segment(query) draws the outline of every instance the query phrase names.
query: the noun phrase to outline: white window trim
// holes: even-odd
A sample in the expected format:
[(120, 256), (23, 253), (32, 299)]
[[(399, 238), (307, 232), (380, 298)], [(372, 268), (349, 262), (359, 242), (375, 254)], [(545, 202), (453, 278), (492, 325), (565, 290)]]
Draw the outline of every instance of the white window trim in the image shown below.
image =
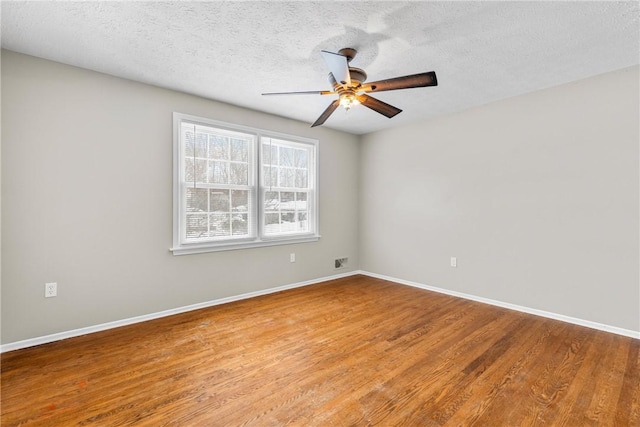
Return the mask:
[[(318, 203), (319, 185), (318, 173), (319, 165), (319, 145), (318, 140), (245, 126), (228, 123), (201, 117), (174, 112), (173, 117), (173, 246), (169, 249), (175, 255), (182, 255), (273, 246), (280, 245), (313, 242), (320, 240), (319, 229), (319, 207)], [(256, 218), (258, 230), (256, 238), (242, 239), (224, 242), (213, 242), (181, 243), (181, 220), (180, 177), (181, 169), (180, 124), (183, 120), (192, 121), (224, 129), (252, 134), (256, 136), (256, 145), (254, 151), (256, 170), (254, 171), (256, 183), (254, 194), (254, 201), (256, 208)], [(314, 188), (312, 200), (314, 213), (314, 231), (305, 234), (285, 235), (269, 237), (261, 236), (260, 224), (263, 216), (261, 200), (263, 190), (261, 186), (261, 176), (262, 172), (261, 161), (261, 137), (287, 140), (314, 146), (314, 172), (313, 176)]]

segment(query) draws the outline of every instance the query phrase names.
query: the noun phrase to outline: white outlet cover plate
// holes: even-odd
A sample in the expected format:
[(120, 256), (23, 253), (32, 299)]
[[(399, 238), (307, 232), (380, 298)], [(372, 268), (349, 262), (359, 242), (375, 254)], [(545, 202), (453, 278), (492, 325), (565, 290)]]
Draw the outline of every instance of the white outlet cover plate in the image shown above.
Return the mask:
[(57, 295), (57, 283), (53, 282), (51, 283), (46, 283), (45, 286), (45, 297), (47, 298), (52, 297), (56, 297)]

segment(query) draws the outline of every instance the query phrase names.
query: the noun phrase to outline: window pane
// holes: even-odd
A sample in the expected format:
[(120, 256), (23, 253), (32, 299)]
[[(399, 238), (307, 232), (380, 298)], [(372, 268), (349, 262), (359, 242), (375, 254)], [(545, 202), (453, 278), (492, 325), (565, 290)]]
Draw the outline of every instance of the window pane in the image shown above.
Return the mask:
[[(278, 147), (267, 143), (263, 143), (262, 156), (263, 156), (262, 163), (265, 164), (271, 164), (278, 165), (277, 158), (277, 151)], [(268, 137), (262, 140), (269, 141)]]
[(196, 159), (195, 166), (192, 158), (185, 158), (185, 183), (194, 183), (194, 173), (195, 175), (195, 182), (199, 183), (203, 183), (207, 182), (206, 177), (206, 160)]
[(248, 162), (248, 141), (239, 139), (231, 138), (231, 154), (230, 158), (235, 161)]
[(220, 136), (216, 135), (209, 135), (210, 153), (210, 158), (220, 160), (229, 160), (229, 141), (227, 137)]
[(227, 184), (229, 176), (229, 163), (225, 162), (215, 161), (209, 161), (210, 172), (210, 182), (217, 184)]
[(295, 187), (298, 188), (306, 188), (308, 187), (307, 178), (307, 170), (301, 169), (297, 169), (295, 172)]
[(283, 212), (281, 215), (281, 232), (292, 232), (297, 231), (297, 229), (295, 221), (295, 213), (293, 212)]
[(301, 211), (306, 211), (307, 209), (307, 193), (297, 192), (296, 195), (296, 210)]
[(184, 147), (185, 152), (185, 156), (193, 158), (194, 154), (194, 135), (193, 131), (185, 131), (183, 135)]
[(269, 187), (273, 186), (277, 186), (277, 175), (278, 171), (277, 167), (270, 166), (266, 166), (264, 167), (263, 168), (263, 181), (265, 186)]
[(248, 212), (249, 191), (243, 190), (232, 190), (231, 194), (232, 206), (232, 212)]
[(265, 192), (265, 196), (264, 209), (265, 211), (269, 211), (278, 210), (280, 205), (279, 200), (279, 193), (277, 192)]
[(248, 165), (245, 163), (230, 163), (230, 173), (231, 171), (230, 180), (230, 184), (244, 185), (248, 184)]
[(295, 193), (291, 192), (281, 192), (280, 195), (280, 209), (283, 210), (295, 210)]
[(237, 236), (240, 235), (248, 235), (248, 214), (233, 214), (232, 230), (232, 234)]
[(229, 236), (230, 234), (230, 214), (214, 213), (216, 214), (210, 214), (209, 218), (210, 222), (210, 237)]
[(269, 166), (264, 166), (263, 168), (263, 172), (262, 177), (263, 185), (268, 187), (273, 186), (271, 176), (271, 172), (272, 168)]
[(296, 149), (294, 153), (295, 157), (295, 166), (298, 168), (302, 168), (307, 169), (308, 167), (308, 159), (307, 150), (304, 150)]
[(186, 212), (208, 212), (208, 190), (199, 188), (191, 188), (187, 187), (186, 192)]
[(307, 214), (306, 212), (299, 212), (298, 214), (297, 212), (298, 231), (308, 231), (308, 227)]
[(290, 168), (282, 168), (278, 171), (280, 172), (279, 177), (279, 187), (294, 187), (294, 170)]
[(222, 212), (229, 213), (230, 209), (229, 190), (211, 189), (210, 192), (210, 212)]
[(186, 214), (186, 238), (197, 238), (206, 237), (208, 233), (207, 214)]
[(280, 147), (279, 165), (282, 166), (294, 167), (293, 154), (293, 148), (287, 147)]
[(280, 232), (280, 228), (279, 213), (266, 213), (265, 216), (265, 231), (264, 229), (265, 234), (276, 234)]
[(197, 157), (206, 158), (207, 154), (207, 135), (202, 133), (196, 133), (196, 149), (195, 156)]

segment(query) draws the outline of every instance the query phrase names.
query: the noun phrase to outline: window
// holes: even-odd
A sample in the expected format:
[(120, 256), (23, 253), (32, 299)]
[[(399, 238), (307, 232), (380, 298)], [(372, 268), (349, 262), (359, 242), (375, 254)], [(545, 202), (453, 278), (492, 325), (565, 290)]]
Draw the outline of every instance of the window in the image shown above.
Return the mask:
[(262, 154), (262, 161), (263, 215), (263, 232), (265, 236), (276, 236), (310, 232), (310, 205), (308, 201), (313, 194), (309, 185), (309, 173), (312, 169), (310, 162), (310, 150), (308, 145), (299, 144), (274, 138), (261, 138)]
[(174, 113), (174, 239), (172, 251), (176, 255), (311, 241), (317, 241), (317, 141)]

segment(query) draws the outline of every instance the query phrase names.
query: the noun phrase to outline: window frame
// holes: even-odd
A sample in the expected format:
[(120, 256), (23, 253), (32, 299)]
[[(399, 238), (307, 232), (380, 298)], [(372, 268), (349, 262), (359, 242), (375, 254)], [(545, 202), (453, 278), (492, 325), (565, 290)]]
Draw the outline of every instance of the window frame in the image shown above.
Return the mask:
[[(318, 177), (319, 161), (319, 140), (214, 120), (182, 113), (173, 112), (173, 245), (169, 250), (175, 255), (181, 255), (251, 248), (318, 241), (320, 237), (319, 232), (319, 207), (318, 203), (319, 183)], [(212, 127), (232, 132), (238, 132), (252, 135), (254, 139), (249, 155), (254, 160), (253, 169), (248, 172), (253, 178), (249, 197), (252, 197), (253, 211), (253, 229), (255, 236), (230, 238), (216, 241), (184, 242), (183, 238), (186, 216), (186, 210), (183, 205), (186, 199), (186, 191), (183, 191), (182, 172), (185, 159), (183, 155), (181, 137), (181, 126), (183, 121)], [(294, 144), (301, 144), (310, 148), (314, 159), (308, 163), (314, 169), (308, 173), (309, 186), (307, 200), (310, 205), (309, 231), (304, 233), (272, 235), (265, 235), (264, 216), (264, 208), (263, 204), (265, 191), (263, 185), (262, 138), (270, 138)]]

